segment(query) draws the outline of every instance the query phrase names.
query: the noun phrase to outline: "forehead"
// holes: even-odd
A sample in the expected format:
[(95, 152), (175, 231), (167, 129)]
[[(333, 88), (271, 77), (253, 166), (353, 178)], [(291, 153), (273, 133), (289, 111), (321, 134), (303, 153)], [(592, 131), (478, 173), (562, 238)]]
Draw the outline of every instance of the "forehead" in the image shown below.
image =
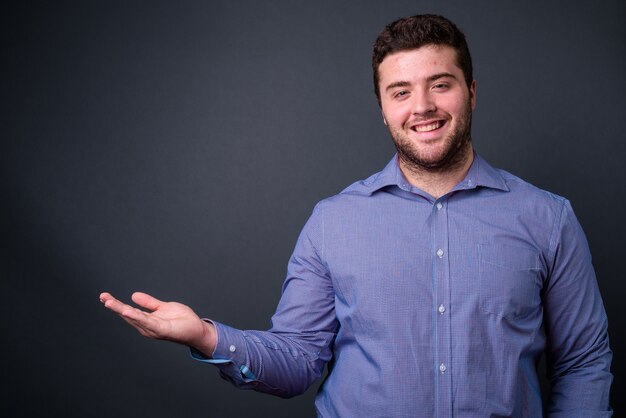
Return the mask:
[(383, 86), (388, 83), (397, 81), (399, 79), (427, 78), (434, 74), (446, 72), (453, 74), (459, 78), (459, 80), (463, 80), (463, 73), (457, 62), (457, 52), (450, 46), (428, 45), (420, 48), (396, 52), (386, 56), (381, 63), (378, 68), (380, 83)]

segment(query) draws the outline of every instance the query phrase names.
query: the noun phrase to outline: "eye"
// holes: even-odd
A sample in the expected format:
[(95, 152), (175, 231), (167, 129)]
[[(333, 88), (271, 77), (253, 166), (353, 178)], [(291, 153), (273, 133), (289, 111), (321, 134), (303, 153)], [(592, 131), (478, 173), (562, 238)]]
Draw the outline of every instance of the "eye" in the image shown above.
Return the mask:
[(401, 90), (397, 92), (392, 95), (396, 98), (402, 98), (408, 95), (409, 93), (409, 91), (407, 90)]
[(448, 84), (444, 83), (438, 83), (433, 86), (434, 91), (435, 90), (439, 90), (439, 91), (448, 89)]

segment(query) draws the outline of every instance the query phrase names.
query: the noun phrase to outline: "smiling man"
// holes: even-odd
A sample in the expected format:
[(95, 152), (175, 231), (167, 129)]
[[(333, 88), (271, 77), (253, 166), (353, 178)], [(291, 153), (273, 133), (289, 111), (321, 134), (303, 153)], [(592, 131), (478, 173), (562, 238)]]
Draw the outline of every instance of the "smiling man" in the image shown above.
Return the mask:
[(269, 331), (241, 331), (215, 321), (200, 319), (189, 307), (173, 302), (162, 302), (144, 293), (135, 293), (132, 298), (143, 310), (126, 305), (105, 292), (100, 297), (103, 303), (146, 336), (190, 345), (194, 359), (217, 365), (223, 377), (238, 386), (287, 397), (304, 392), (328, 368), (328, 374), (316, 398), (317, 414), (322, 417), (540, 417), (544, 414), (536, 367), (546, 352), (551, 391), (546, 413), (551, 417), (611, 417), (608, 396), (612, 380), (606, 318), (585, 237), (566, 199), (536, 188), (509, 173), (493, 168), (472, 149), (471, 120), (477, 98), (471, 59), (464, 36), (452, 22), (440, 16), (419, 15), (392, 22), (377, 38), (372, 59), (375, 89), (384, 119), (398, 152), (380, 172), (319, 203), (304, 228), (290, 260), (283, 293)]
[(458, 183), (467, 172), (473, 160), (471, 141), (471, 114), (475, 104), (475, 81), (466, 82), (463, 72), (457, 64), (456, 52), (452, 47), (443, 45), (427, 45), (417, 49), (403, 50), (386, 55), (377, 68), (379, 97), (384, 119), (398, 151), (398, 161), (404, 174), (414, 184), (435, 197), (439, 197)]

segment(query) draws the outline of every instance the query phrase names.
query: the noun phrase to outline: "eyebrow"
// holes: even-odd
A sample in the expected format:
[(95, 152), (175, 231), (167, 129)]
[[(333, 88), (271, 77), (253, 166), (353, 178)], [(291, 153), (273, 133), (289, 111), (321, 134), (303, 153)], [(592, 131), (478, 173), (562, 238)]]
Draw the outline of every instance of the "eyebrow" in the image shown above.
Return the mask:
[(443, 78), (451, 78), (456, 80), (457, 78), (454, 74), (445, 72), (441, 73), (439, 73), (432, 75), (427, 78), (428, 81), (434, 81)]
[(409, 86), (411, 83), (407, 81), (397, 81), (388, 85), (385, 89), (387, 91), (394, 88), (403, 87)]
[[(438, 80), (442, 78), (451, 78), (456, 80), (458, 78), (454, 74), (445, 72), (433, 74), (426, 79), (430, 82)], [(397, 81), (388, 85), (385, 89), (385, 92), (395, 88), (402, 87), (406, 87), (411, 85), (411, 83), (407, 81)]]

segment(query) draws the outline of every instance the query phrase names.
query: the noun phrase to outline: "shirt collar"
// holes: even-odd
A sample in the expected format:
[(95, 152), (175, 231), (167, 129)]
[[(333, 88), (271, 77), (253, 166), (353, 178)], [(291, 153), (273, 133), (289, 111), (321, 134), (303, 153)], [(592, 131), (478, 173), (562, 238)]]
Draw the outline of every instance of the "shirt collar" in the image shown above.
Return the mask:
[(474, 152), (474, 160), (466, 176), (463, 181), (459, 183), (455, 189), (459, 190), (466, 189), (470, 189), (478, 187), (483, 187), (496, 189), (504, 191), (508, 191), (510, 190), (500, 171), (492, 166), (484, 159), (478, 153)]
[[(476, 152), (474, 152), (474, 160), (465, 178), (453, 190), (461, 190), (472, 189), (478, 187), (486, 187), (506, 191), (510, 190), (500, 172), (492, 166)], [(398, 162), (397, 153), (382, 171), (365, 180), (362, 184), (366, 189), (368, 194), (372, 194), (381, 189), (390, 186), (396, 186), (405, 191), (414, 191), (415, 189), (407, 180), (401, 171)]]

